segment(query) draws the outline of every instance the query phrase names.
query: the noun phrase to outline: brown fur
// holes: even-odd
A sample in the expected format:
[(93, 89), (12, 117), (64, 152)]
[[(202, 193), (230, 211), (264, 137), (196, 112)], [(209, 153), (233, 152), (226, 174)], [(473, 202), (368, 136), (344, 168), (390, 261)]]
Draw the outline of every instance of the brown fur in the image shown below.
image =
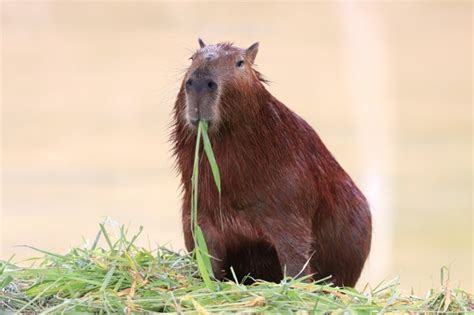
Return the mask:
[[(226, 69), (225, 79), (219, 78), (219, 101), (212, 105), (219, 116), (210, 121), (210, 137), (222, 179), (221, 204), (205, 154), (201, 154), (199, 184), (199, 223), (203, 230), (210, 252), (216, 278), (230, 277), (229, 268), (233, 267), (238, 277), (242, 279), (246, 275), (271, 281), (279, 281), (283, 275), (283, 270), (290, 276), (314, 274), (313, 279), (319, 279), (332, 275), (331, 281), (338, 286), (354, 286), (359, 277), (370, 249), (371, 237), (371, 216), (366, 199), (328, 150), (314, 130), (301, 118), (270, 94), (262, 83), (260, 74), (252, 68), (252, 63), (247, 58), (244, 72), (232, 73), (229, 67), (245, 51), (228, 43), (215, 45), (216, 52), (231, 52), (223, 55), (230, 60), (214, 64), (207, 62), (202, 58), (195, 58), (184, 79), (195, 70), (205, 68), (219, 77), (219, 71)], [(191, 181), (196, 131), (186, 120), (186, 92), (183, 82), (174, 107), (174, 123), (172, 133), (175, 154), (184, 192), (182, 212), (182, 217), (186, 248), (191, 251), (194, 245), (190, 229), (190, 219)], [(221, 210), (223, 225), (219, 216)], [(302, 270), (308, 260), (309, 264)]]

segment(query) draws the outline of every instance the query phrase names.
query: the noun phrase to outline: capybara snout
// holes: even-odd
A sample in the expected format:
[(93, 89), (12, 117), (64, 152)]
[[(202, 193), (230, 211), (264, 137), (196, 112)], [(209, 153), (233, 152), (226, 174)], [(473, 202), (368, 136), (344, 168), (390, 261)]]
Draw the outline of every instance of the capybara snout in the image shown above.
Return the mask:
[(195, 126), (200, 119), (208, 121), (213, 120), (215, 116), (218, 97), (218, 85), (214, 76), (208, 72), (204, 73), (196, 71), (188, 77), (185, 83), (185, 88), (187, 103), (187, 112), (188, 120)]

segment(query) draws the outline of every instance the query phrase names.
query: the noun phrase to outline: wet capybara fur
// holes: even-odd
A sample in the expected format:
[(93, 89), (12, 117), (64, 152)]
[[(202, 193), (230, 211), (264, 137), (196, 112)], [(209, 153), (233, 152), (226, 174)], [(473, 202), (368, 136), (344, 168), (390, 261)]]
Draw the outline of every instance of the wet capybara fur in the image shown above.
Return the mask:
[(192, 187), (191, 182), (198, 120), (206, 120), (209, 124), (209, 135), (220, 171), (222, 183), (221, 200), (205, 154), (201, 153), (199, 166), (198, 223), (202, 229), (210, 252), (214, 274), (217, 279), (232, 278), (231, 266), (239, 279), (260, 279), (278, 282), (285, 275), (295, 277), (310, 275), (315, 280), (331, 276), (329, 281), (338, 286), (354, 286), (359, 277), (369, 252), (371, 241), (371, 214), (365, 197), (331, 154), (311, 126), (272, 95), (265, 87), (265, 81), (253, 66), (258, 49), (258, 42), (246, 49), (239, 48), (230, 43), (207, 45), (199, 39), (200, 48), (191, 57), (192, 61), (185, 75), (175, 103), (172, 140), (183, 189), (182, 219), (186, 248), (191, 251), (194, 246), (191, 230), (190, 216)]

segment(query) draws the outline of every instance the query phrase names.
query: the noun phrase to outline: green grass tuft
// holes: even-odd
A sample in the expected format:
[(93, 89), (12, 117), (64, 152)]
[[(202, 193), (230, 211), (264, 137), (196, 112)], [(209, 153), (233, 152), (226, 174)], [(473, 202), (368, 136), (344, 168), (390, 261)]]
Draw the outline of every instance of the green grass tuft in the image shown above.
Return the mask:
[[(159, 312), (196, 313), (205, 314), (209, 312), (279, 312), (298, 311), (302, 313), (333, 311), (353, 313), (396, 312), (474, 312), (474, 296), (460, 288), (451, 288), (445, 275), (441, 287), (431, 289), (425, 297), (401, 294), (397, 280), (381, 284), (370, 289), (369, 286), (362, 292), (349, 288), (338, 288), (322, 283), (307, 283), (299, 279), (286, 279), (279, 283), (260, 282), (247, 286), (231, 281), (213, 283), (215, 290), (210, 290), (201, 277), (196, 262), (189, 254), (173, 252), (164, 247), (148, 249), (134, 245), (142, 230), (130, 237), (123, 227), (114, 232), (107, 225), (101, 225), (100, 230), (92, 245), (73, 248), (65, 255), (40, 251), (41, 257), (31, 260), (31, 266), (23, 267), (8, 261), (0, 261), (0, 312), (39, 312), (50, 313), (73, 312), (109, 313)], [(441, 274), (446, 275), (444, 268)]]

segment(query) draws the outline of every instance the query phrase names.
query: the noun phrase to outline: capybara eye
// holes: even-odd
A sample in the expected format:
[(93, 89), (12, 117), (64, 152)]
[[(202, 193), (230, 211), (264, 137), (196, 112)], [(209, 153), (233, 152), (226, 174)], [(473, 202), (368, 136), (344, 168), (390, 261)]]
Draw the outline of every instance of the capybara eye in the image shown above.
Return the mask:
[(193, 82), (192, 79), (188, 79), (186, 82), (186, 87), (191, 87)]
[(236, 64), (237, 67), (243, 67), (244, 63), (244, 60), (239, 60)]

